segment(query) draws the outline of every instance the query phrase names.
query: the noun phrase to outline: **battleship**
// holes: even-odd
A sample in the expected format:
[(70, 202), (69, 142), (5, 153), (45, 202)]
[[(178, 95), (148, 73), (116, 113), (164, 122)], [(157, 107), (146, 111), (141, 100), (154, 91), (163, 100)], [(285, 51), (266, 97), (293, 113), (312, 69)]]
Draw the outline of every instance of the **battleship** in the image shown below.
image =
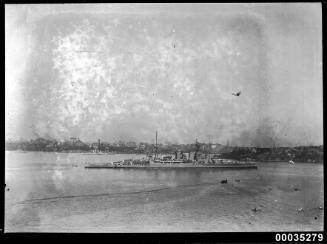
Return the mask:
[(148, 155), (141, 159), (127, 159), (119, 161), (97, 164), (88, 163), (85, 167), (87, 169), (103, 169), (107, 168), (112, 169), (168, 169), (203, 168), (207, 168), (230, 169), (234, 168), (241, 169), (256, 169), (257, 165), (253, 162), (234, 160), (221, 158), (219, 154), (212, 154), (208, 152), (204, 154), (199, 152), (200, 146), (196, 139), (194, 152), (184, 153), (179, 150), (174, 153), (174, 155), (158, 155), (157, 132), (156, 133), (156, 140), (155, 151), (154, 155)]

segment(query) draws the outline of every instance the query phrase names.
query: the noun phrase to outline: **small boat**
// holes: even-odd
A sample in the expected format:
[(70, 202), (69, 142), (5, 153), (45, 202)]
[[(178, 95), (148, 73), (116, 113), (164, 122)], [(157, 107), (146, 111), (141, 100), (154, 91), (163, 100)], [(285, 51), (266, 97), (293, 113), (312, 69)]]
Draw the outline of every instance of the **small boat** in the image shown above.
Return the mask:
[(220, 181), (220, 183), (225, 184), (227, 183), (227, 179)]

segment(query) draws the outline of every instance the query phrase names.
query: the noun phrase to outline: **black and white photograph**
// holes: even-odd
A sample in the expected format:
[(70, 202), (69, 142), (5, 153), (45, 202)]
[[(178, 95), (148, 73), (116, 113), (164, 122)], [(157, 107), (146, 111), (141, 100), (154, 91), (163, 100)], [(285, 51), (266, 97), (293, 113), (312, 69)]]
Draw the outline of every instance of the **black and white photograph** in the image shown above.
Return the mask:
[(162, 233), (289, 232), (324, 231), (324, 197), (322, 11), (321, 3), (155, 3), (5, 4), (5, 190), (4, 233)]

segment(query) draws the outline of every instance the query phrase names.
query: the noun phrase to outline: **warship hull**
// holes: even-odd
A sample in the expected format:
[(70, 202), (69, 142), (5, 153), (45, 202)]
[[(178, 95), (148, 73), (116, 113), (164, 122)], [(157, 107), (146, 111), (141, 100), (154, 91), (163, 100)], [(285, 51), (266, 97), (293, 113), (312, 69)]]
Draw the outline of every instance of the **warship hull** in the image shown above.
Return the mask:
[(96, 164), (92, 165), (88, 165), (84, 167), (87, 169), (200, 169), (198, 168), (204, 169), (202, 168), (211, 169), (257, 169), (257, 165), (253, 164), (243, 163), (245, 164), (231, 164), (209, 165), (200, 165), (188, 164), (184, 163), (186, 164), (160, 164), (138, 165), (109, 165), (111, 164), (103, 165)]

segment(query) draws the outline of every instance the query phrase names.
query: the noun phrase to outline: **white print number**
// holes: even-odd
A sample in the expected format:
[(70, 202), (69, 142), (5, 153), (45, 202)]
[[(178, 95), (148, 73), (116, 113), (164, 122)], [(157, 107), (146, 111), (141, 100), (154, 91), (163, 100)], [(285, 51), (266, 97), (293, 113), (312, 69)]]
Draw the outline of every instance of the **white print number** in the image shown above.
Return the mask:
[(302, 234), (294, 233), (288, 233), (290, 234), (282, 233), (284, 234), (277, 233), (275, 237), (275, 240), (279, 242), (280, 241), (284, 242), (289, 241), (287, 242), (294, 241), (299, 241), (304, 242), (302, 241), (310, 242), (319, 241), (319, 242), (323, 241), (323, 235), (322, 233), (316, 234), (318, 233), (305, 233), (307, 234), (301, 233)]

